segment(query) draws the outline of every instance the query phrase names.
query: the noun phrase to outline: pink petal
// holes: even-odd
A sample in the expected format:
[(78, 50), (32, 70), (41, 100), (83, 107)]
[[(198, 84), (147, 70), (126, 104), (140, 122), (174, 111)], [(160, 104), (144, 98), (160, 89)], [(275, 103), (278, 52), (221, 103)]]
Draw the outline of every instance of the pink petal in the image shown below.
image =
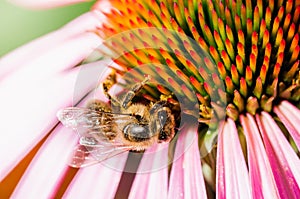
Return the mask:
[[(5, 56), (0, 59), (0, 80), (6, 77), (13, 72), (19, 69), (19, 68), (23, 68), (31, 62), (35, 63), (44, 58), (49, 57), (52, 55), (56, 55), (58, 57), (51, 57), (51, 60), (56, 60), (63, 56), (62, 55), (54, 52), (59, 49), (64, 56), (66, 52), (67, 53), (72, 53), (72, 56), (65, 56), (65, 58), (69, 59), (70, 64), (74, 62), (76, 64), (80, 61), (85, 58), (84, 55), (90, 53), (93, 48), (97, 47), (101, 42), (100, 38), (92, 35), (92, 33), (87, 34), (87, 31), (92, 31), (101, 25), (104, 20), (104, 15), (101, 15), (95, 11), (84, 14), (71, 22), (61, 29), (44, 36), (33, 41), (28, 44), (21, 47), (17, 49)], [(45, 64), (49, 62), (53, 65), (53, 61), (47, 60), (47, 62), (41, 64), (39, 68), (45, 68)], [(61, 71), (67, 67), (71, 67), (73, 65), (62, 66)], [(76, 57), (76, 51), (80, 56), (81, 57)], [(81, 42), (76, 42), (77, 38), (81, 40)], [(87, 43), (82, 43), (85, 39)], [(85, 48), (89, 51), (84, 52)], [(55, 65), (53, 69), (57, 68)], [(51, 68), (46, 70), (51, 70)]]
[(132, 186), (129, 198), (163, 198), (161, 199), (167, 198), (168, 182), (168, 144), (160, 144), (152, 147), (145, 152), (142, 159), (140, 164)]
[(122, 175), (122, 170), (126, 162), (127, 157), (128, 153), (127, 152), (122, 154), (115, 156), (107, 161), (91, 166), (79, 170), (79, 171), (74, 178), (65, 193), (63, 198), (94, 198), (101, 199), (114, 198), (120, 179)]
[(170, 176), (169, 184), (168, 198), (207, 198), (205, 185), (204, 182), (198, 145), (198, 140), (197, 127), (185, 127), (180, 131), (176, 146), (175, 152), (174, 159)]
[(257, 122), (264, 141), (267, 153), (272, 169), (274, 176), (281, 198), (291, 199), (293, 198), (295, 199), (300, 198), (300, 187), (299, 189), (300, 181), (300, 160), (283, 134), (280, 129), (270, 115), (266, 112), (262, 112), (261, 115), (256, 115)]
[(30, 8), (50, 8), (55, 7), (68, 5), (77, 3), (82, 2), (86, 2), (89, 0), (8, 0), (11, 2), (17, 5), (18, 5)]
[(228, 198), (232, 199), (237, 198), (252, 198), (248, 171), (239, 140), (238, 135), (237, 129), (233, 120), (228, 118), (224, 126), (223, 130), (220, 131), (218, 139), (217, 167), (217, 198)]
[(278, 107), (274, 107), (274, 111), (283, 123), (289, 132), (296, 144), (299, 150), (300, 150), (300, 130), (299, 126), (300, 122), (300, 111), (299, 109), (288, 102), (287, 101), (283, 101)]
[(60, 124), (54, 131), (49, 138), (48, 138), (30, 164), (13, 193), (12, 198), (51, 198), (51, 196), (55, 191), (58, 187), (57, 186), (60, 182), (64, 176), (67, 171), (69, 157), (78, 139), (77, 135), (69, 129), (67, 129)]
[[(27, 76), (27, 78), (21, 78), (27, 81), (16, 81), (0, 87), (0, 91), (1, 102), (0, 107), (1, 111), (0, 140), (0, 160), (1, 164), (0, 179), (1, 181), (7, 174), (53, 127), (58, 122), (55, 116), (58, 109), (66, 106), (71, 105), (73, 97), (76, 104), (79, 100), (98, 83), (99, 78), (105, 78), (103, 71), (107, 69), (102, 61), (97, 63), (89, 64), (76, 69), (66, 74), (62, 74), (47, 78), (43, 80), (36, 80), (35, 76)], [(74, 87), (76, 81), (76, 87)]]
[(273, 199), (280, 198), (272, 172), (270, 164), (262, 141), (259, 132), (258, 128), (253, 117), (249, 114), (246, 116), (240, 115), (241, 124), (244, 130), (244, 135), (245, 133), (247, 143), (248, 159), (248, 163), (250, 176), (250, 180), (252, 189), (252, 195), (256, 198), (271, 198)]
[(106, 0), (97, 0), (93, 6), (92, 9), (94, 10), (98, 10), (104, 12), (110, 12), (112, 8), (111, 2)]
[[(52, 198), (57, 191), (60, 187), (59, 186), (64, 179), (65, 175), (68, 170), (68, 163), (70, 156), (74, 150), (74, 146), (78, 141), (78, 136), (76, 132), (60, 125), (58, 129), (54, 132), (51, 135), (46, 141), (41, 148), (26, 171), (20, 182), (14, 192), (13, 196), (17, 198), (20, 196), (27, 198), (34, 198), (38, 197), (47, 198)], [(98, 80), (99, 76), (92, 77), (94, 74), (98, 74), (95, 72), (101, 70), (99, 63), (97, 63), (97, 67), (93, 67), (91, 64), (82, 66), (80, 73), (86, 73), (82, 76), (89, 74), (89, 78)], [(127, 155), (123, 156), (119, 156), (115, 164), (117, 163), (119, 168), (121, 165), (120, 172), (116, 172), (119, 176), (123, 168), (122, 161), (124, 166)], [(94, 96), (95, 98), (94, 93), (90, 93), (85, 99), (80, 102), (79, 106), (84, 106), (84, 104)], [(93, 178), (100, 173), (98, 171), (97, 173), (93, 173)], [(103, 175), (100, 176), (95, 179), (102, 179), (103, 183)], [(102, 189), (96, 189), (99, 191), (106, 191), (107, 194), (108, 189), (100, 190)], [(107, 175), (107, 171), (103, 173)], [(120, 157), (124, 157), (121, 160)], [(85, 87), (85, 91), (87, 90)], [(86, 87), (87, 85), (83, 86)]]
[[(38, 53), (39, 49), (36, 48), (37, 52), (32, 52), (31, 57), (27, 57), (27, 59), (17, 71), (15, 67), (14, 73), (6, 77), (0, 84), (0, 87), (8, 78), (11, 83), (16, 82), (34, 75), (38, 78), (43, 79), (48, 76), (67, 69), (73, 67), (78, 64), (84, 59), (89, 56), (94, 49), (100, 45), (101, 40), (96, 34), (92, 33), (84, 33), (72, 38), (71, 40), (67, 40), (50, 49), (46, 52), (41, 54)], [(45, 49), (48, 46), (44, 46)]]

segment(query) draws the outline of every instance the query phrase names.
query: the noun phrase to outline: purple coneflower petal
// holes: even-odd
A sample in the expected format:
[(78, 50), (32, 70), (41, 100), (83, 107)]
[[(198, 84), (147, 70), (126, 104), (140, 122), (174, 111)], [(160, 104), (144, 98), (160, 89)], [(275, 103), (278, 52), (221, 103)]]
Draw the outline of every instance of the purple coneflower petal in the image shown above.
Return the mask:
[(68, 5), (82, 2), (86, 2), (89, 0), (9, 0), (9, 1), (18, 5), (19, 5), (30, 8), (50, 8), (55, 7)]
[(239, 141), (237, 129), (233, 120), (229, 118), (225, 123), (223, 130), (221, 130), (218, 139), (217, 169), (217, 198), (228, 198), (232, 199), (237, 198), (251, 198), (251, 190), (249, 182), (249, 176), (245, 160), (243, 154), (241, 146)]
[[(31, 82), (20, 82), (20, 85), (13, 85), (14, 89), (9, 88), (5, 89), (0, 88), (2, 91), (0, 95), (3, 100), (0, 106), (2, 113), (1, 119), (3, 122), (0, 127), (1, 143), (0, 159), (1, 163), (0, 179), (4, 178), (7, 173), (44, 137), (57, 122), (57, 120), (54, 116), (59, 108), (71, 103), (71, 99), (73, 92), (74, 81), (76, 78), (76, 73), (72, 73), (61, 78), (54, 78), (44, 82), (39, 82), (38, 86)], [(19, 106), (16, 113), (15, 106)]]
[(33, 52), (31, 59), (29, 56), (27, 61), (23, 63), (21, 68), (10, 75), (1, 82), (0, 86), (7, 81), (14, 83), (20, 81), (24, 81), (28, 78), (34, 77), (36, 79), (41, 80), (47, 77), (56, 73), (75, 66), (78, 64), (88, 56), (89, 56), (92, 51), (101, 44), (101, 41), (97, 35), (93, 33), (84, 33), (72, 38), (71, 40), (67, 40), (50, 49), (46, 52), (40, 55), (37, 48), (37, 52)]
[[(60, 186), (63, 182), (66, 174), (69, 170), (68, 164), (74, 149), (75, 144), (78, 143), (78, 136), (76, 131), (60, 126), (59, 126), (45, 142), (29, 166), (14, 192), (13, 197), (19, 198), (19, 196), (31, 198), (39, 197), (46, 198), (53, 198), (60, 188)], [(89, 74), (90, 79), (98, 80), (99, 76), (92, 77), (104, 68), (102, 62), (95, 63), (81, 66), (81, 73)], [(94, 86), (96, 83), (92, 81), (86, 81), (84, 85), (80, 85), (81, 88), (75, 90), (78, 92), (86, 93), (91, 89), (90, 82)], [(94, 97), (94, 93), (91, 93), (80, 102), (79, 106), (83, 106), (89, 100)], [(126, 155), (122, 158), (119, 157), (116, 162), (119, 167), (125, 164)], [(106, 188), (102, 189), (92, 189), (97, 190), (102, 194), (105, 190), (108, 194), (109, 189)], [(102, 183), (107, 181), (102, 181), (107, 173), (106, 171), (100, 178)], [(96, 177), (99, 173), (98, 171), (92, 175)], [(120, 178), (120, 177), (116, 177), (116, 185)], [(118, 176), (121, 176), (120, 172), (116, 172)], [(105, 78), (105, 74), (99, 78)], [(113, 193), (114, 195), (116, 188), (114, 188)], [(32, 186), (36, 188), (33, 191)], [(74, 71), (77, 72), (78, 68)], [(113, 175), (109, 175), (110, 178)], [(98, 186), (95, 183), (94, 186)], [(97, 192), (98, 196), (99, 192)]]
[(261, 115), (257, 115), (256, 117), (263, 139), (267, 153), (272, 169), (274, 176), (281, 198), (291, 199), (295, 199), (300, 198), (300, 187), (299, 189), (300, 181), (300, 161), (296, 154), (276, 123), (268, 113), (262, 111)]
[[(75, 103), (94, 87), (97, 83), (99, 79), (98, 73), (106, 69), (106, 68), (102, 62), (98, 62), (90, 64), (84, 65), (80, 68), (75, 69), (65, 74), (56, 75), (55, 77), (47, 78), (43, 81), (35, 81), (34, 77), (28, 77), (27, 81), (22, 81), (18, 84), (10, 84), (5, 87), (0, 87), (0, 95), (2, 102), (0, 105), (1, 111), (0, 140), (0, 160), (1, 164), (0, 181), (4, 178), (9, 171), (13, 169), (16, 164), (49, 132), (58, 121), (55, 117), (57, 110), (72, 104), (72, 99), (76, 98), (74, 102)], [(84, 73), (87, 71), (89, 78), (76, 87), (76, 93), (74, 93), (74, 85), (78, 77), (78, 72)], [(94, 74), (97, 77), (94, 77), (90, 74)], [(104, 74), (101, 78), (105, 78)], [(14, 108), (18, 105), (18, 109)]]
[(78, 139), (77, 135), (69, 129), (67, 129), (60, 124), (54, 131), (49, 138), (48, 138), (30, 164), (13, 193), (12, 198), (50, 198), (55, 191), (59, 187), (55, 187), (60, 184), (60, 182), (63, 178), (68, 167), (68, 163), (69, 157), (74, 146)]
[(259, 130), (253, 117), (249, 114), (246, 116), (240, 116), (241, 123), (243, 127), (247, 143), (248, 159), (251, 186), (252, 188), (252, 195), (258, 198), (274, 198), (272, 199), (280, 198), (272, 172), (270, 164), (262, 141), (259, 132)]
[(140, 164), (132, 186), (129, 198), (160, 198), (164, 199), (167, 198), (168, 184), (168, 149), (167, 144), (159, 144), (161, 145), (156, 145), (152, 147), (146, 151)]
[[(32, 42), (17, 49), (0, 59), (0, 65), (1, 69), (0, 74), (0, 79), (8, 77), (12, 72), (29, 65), (32, 64), (38, 65), (39, 69), (50, 71), (56, 71), (58, 67), (63, 67), (60, 69), (62, 70), (67, 67), (76, 65), (80, 61), (85, 58), (84, 56), (91, 52), (92, 49), (100, 45), (101, 41), (99, 37), (87, 32), (95, 30), (104, 20), (104, 16), (99, 14), (96, 10), (82, 15), (68, 24), (64, 27), (56, 31), (37, 39)], [(60, 61), (62, 64), (61, 58), (65, 58), (64, 61), (69, 63), (65, 66), (61, 66)], [(69, 56), (65, 56), (65, 53), (69, 53)], [(48, 69), (45, 65), (51, 65)]]
[(122, 169), (125, 165), (128, 152), (121, 154), (114, 157), (109, 160), (109, 168), (106, 164), (107, 161), (95, 165), (80, 169), (72, 181), (65, 193), (63, 198), (93, 198), (102, 199), (113, 198), (115, 194), (118, 187), (119, 182), (122, 175)]
[(283, 101), (279, 106), (275, 107), (274, 106), (274, 111), (283, 123), (291, 135), (296, 144), (298, 148), (299, 151), (300, 149), (300, 127), (299, 129), (300, 121), (300, 113), (299, 109), (294, 106), (288, 102), (287, 101)]
[(197, 127), (186, 127), (182, 129), (177, 142), (174, 157), (179, 159), (174, 159), (170, 176), (169, 184), (168, 198), (203, 198), (207, 198), (205, 185), (203, 176), (198, 145)]

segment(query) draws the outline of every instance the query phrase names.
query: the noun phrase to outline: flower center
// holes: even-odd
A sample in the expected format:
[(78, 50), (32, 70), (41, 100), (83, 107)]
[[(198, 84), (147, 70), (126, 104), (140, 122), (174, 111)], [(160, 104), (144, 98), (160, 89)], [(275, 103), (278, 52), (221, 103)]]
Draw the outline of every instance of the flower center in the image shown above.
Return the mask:
[[(126, 72), (129, 68), (138, 67), (143, 64), (153, 63), (166, 65), (171, 68), (179, 78), (189, 81), (195, 91), (201, 104), (199, 108), (202, 121), (211, 118), (211, 106), (212, 96), (219, 98), (214, 105), (222, 107), (225, 103), (227, 116), (237, 121), (239, 114), (247, 112), (254, 115), (257, 111), (262, 110), (270, 112), (273, 106), (282, 99), (287, 99), (299, 104), (300, 97), (299, 46), (299, 36), (300, 32), (299, 23), (300, 5), (293, 0), (283, 1), (261, 1), (241, 0), (231, 1), (181, 0), (177, 1), (155, 0), (121, 0), (112, 2), (114, 9), (108, 14), (108, 22), (100, 28), (99, 34), (106, 39), (129, 30), (138, 30), (121, 36), (116, 40), (107, 42), (107, 47), (121, 55), (114, 59)], [(162, 30), (159, 34), (146, 32), (142, 29), (155, 27)], [(168, 92), (166, 88), (156, 86), (154, 89), (156, 93), (166, 96), (164, 92)], [(167, 29), (179, 34), (164, 34)], [(206, 52), (210, 58), (202, 56), (202, 52)], [(160, 95), (152, 95), (151, 99), (156, 98)], [(221, 85), (225, 85), (224, 89), (220, 89)], [(187, 36), (182, 40), (182, 35)]]

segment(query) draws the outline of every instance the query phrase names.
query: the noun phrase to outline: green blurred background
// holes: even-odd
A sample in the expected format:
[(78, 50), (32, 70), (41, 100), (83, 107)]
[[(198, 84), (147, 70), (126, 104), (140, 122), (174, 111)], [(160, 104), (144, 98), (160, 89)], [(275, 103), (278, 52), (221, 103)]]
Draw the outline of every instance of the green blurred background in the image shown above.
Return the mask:
[(94, 2), (82, 3), (74, 5), (58, 8), (47, 10), (31, 10), (13, 5), (4, 0), (0, 0), (0, 57), (12, 50), (34, 39), (49, 32), (59, 28), (76, 17), (89, 10), (91, 6)]

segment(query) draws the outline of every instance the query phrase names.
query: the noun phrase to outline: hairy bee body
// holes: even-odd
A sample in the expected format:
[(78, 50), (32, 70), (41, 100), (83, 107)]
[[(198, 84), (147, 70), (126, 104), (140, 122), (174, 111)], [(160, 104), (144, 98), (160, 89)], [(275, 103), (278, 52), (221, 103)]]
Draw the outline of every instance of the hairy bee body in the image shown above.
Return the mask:
[[(169, 105), (166, 101), (159, 101), (155, 103), (150, 103), (146, 105), (141, 103), (130, 103), (135, 95), (144, 85), (148, 79), (133, 86), (131, 90), (126, 93), (120, 101), (112, 97), (108, 94), (108, 90), (113, 84), (112, 80), (116, 80), (114, 76), (103, 83), (104, 93), (110, 101), (110, 104), (104, 102), (99, 100), (94, 100), (88, 103), (86, 108), (69, 107), (58, 112), (58, 118), (65, 126), (70, 127), (78, 131), (80, 137), (79, 146), (75, 150), (71, 165), (74, 167), (80, 167), (88, 165), (92, 162), (99, 162), (113, 156), (128, 150), (138, 151), (142, 151), (148, 148), (155, 143), (169, 142), (175, 136), (175, 118)], [(82, 146), (86, 146), (85, 150)]]
[[(117, 114), (121, 114), (125, 117), (119, 118), (116, 121), (115, 115), (109, 105), (99, 100), (95, 100), (88, 103), (87, 108), (93, 110), (98, 111), (100, 114), (98, 119), (99, 123), (102, 127), (100, 133), (104, 134), (110, 141), (117, 140), (122, 143), (126, 146), (131, 146), (132, 150), (139, 151), (143, 150), (156, 143), (166, 142), (173, 138), (175, 131), (174, 129), (175, 125), (175, 121), (174, 117), (170, 108), (166, 107), (162, 108), (162, 104), (167, 104), (161, 101), (153, 105), (147, 105), (136, 103), (131, 105), (125, 109), (121, 108), (120, 112)], [(162, 115), (158, 113), (156, 109), (163, 111), (164, 114)], [(158, 118), (158, 117), (164, 117), (162, 122)], [(163, 123), (164, 121), (165, 125)]]

